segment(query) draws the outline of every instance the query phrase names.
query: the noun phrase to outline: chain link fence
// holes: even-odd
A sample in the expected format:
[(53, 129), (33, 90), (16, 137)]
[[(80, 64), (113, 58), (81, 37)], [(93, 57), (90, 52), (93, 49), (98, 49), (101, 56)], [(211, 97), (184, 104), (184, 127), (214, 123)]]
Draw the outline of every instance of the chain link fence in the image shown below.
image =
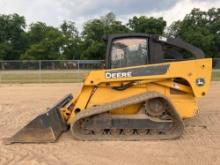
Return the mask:
[(65, 70), (84, 69), (98, 69), (102, 67), (104, 63), (104, 61), (102, 60), (49, 60), (29, 61), (19, 61), (16, 60), (12, 61), (0, 61), (0, 69), (1, 71), (22, 70), (39, 70), (37, 71), (44, 70)]
[[(90, 71), (93, 70), (104, 68), (104, 60), (51, 60), (49, 61), (45, 60), (42, 61), (0, 61), (0, 83), (45, 83), (68, 82), (82, 82), (83, 80)], [(220, 80), (220, 58), (213, 58), (213, 74), (214, 80)]]
[(72, 82), (82, 82), (82, 81), (89, 72), (89, 71), (98, 69), (103, 68), (104, 64), (104, 61), (100, 60), (44, 60), (40, 61), (0, 61), (0, 83), (39, 83)]
[(220, 58), (213, 58), (213, 69), (219, 69), (220, 71)]

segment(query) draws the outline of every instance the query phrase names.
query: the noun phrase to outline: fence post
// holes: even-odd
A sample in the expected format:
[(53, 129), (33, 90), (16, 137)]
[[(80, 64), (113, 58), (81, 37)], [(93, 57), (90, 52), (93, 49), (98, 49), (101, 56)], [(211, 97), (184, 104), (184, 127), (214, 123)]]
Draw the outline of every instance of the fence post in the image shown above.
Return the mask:
[(2, 75), (2, 70), (0, 70), (0, 85), (2, 82), (2, 76), (1, 73)]
[(0, 76), (0, 85), (2, 82), (2, 77), (4, 66), (3, 67), (4, 63), (3, 61), (0, 61), (1, 63)]
[(77, 60), (77, 69), (79, 73), (80, 64), (79, 60)]
[(79, 71), (80, 67), (80, 62), (81, 61), (77, 60), (77, 83), (79, 81), (80, 77), (80, 69)]
[(42, 65), (41, 60), (38, 61), (39, 71), (39, 82), (42, 83), (42, 75), (41, 71)]
[(4, 70), (4, 61), (1, 61), (1, 70)]

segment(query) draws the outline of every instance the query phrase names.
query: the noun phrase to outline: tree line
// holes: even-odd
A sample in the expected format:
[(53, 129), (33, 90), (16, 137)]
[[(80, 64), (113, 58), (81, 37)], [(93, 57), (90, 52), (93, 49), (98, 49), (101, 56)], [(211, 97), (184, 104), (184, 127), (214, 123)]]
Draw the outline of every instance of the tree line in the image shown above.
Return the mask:
[(203, 49), (207, 56), (212, 57), (220, 57), (220, 8), (214, 8), (204, 11), (195, 8), (181, 20), (174, 22), (168, 27), (166, 22), (162, 17), (158, 18), (142, 16), (137, 17), (137, 16), (130, 18), (126, 24), (124, 24), (116, 18), (115, 14), (111, 12), (99, 18), (87, 21), (84, 25), (81, 33), (80, 34), (73, 21), (65, 21), (58, 27), (49, 26), (42, 22), (31, 23), (28, 27), (24, 17), (17, 14), (5, 15), (0, 15), (0, 60), (41, 60), (88, 59), (104, 59), (106, 45), (102, 39), (102, 36), (115, 33), (128, 33), (135, 32), (153, 34), (158, 34), (171, 37), (179, 37), (188, 42)]

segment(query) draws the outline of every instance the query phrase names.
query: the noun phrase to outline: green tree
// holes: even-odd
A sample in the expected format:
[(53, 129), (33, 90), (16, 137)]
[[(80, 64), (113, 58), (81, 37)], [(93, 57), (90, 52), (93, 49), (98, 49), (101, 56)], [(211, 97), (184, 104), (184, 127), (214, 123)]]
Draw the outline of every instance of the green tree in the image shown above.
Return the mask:
[(128, 26), (133, 32), (143, 33), (152, 34), (163, 34), (164, 30), (166, 26), (166, 20), (165, 22), (161, 16), (160, 18), (148, 17), (142, 16), (138, 17), (134, 16), (133, 18), (129, 19)]
[[(163, 34), (167, 23), (161, 18), (156, 18), (143, 16), (131, 18), (125, 26), (122, 22), (117, 20), (115, 14), (111, 12), (96, 19), (90, 20), (84, 24), (83, 30), (80, 35), (73, 21), (64, 21), (59, 28), (48, 26), (45, 23), (39, 22), (31, 24), (27, 30), (26, 27), (25, 18), (17, 14), (7, 15), (0, 15), (0, 59), (5, 60), (16, 60), (20, 59), (39, 60), (72, 59), (104, 59), (105, 49), (106, 51), (106, 44), (102, 41), (102, 36), (117, 33), (124, 33), (135, 32), (155, 34)], [(179, 37), (203, 49), (208, 56), (216, 57), (220, 57), (220, 8), (212, 8), (206, 12), (199, 9), (194, 9), (188, 14), (187, 14), (183, 20), (174, 22), (168, 29), (167, 35), (170, 36)]]
[(79, 35), (79, 33), (76, 27), (74, 22), (68, 21), (64, 21), (62, 25), (60, 26), (61, 32), (62, 32), (64, 36), (65, 42), (62, 49), (63, 49), (63, 52), (65, 59), (80, 59), (81, 49), (80, 44), (81, 46), (81, 39)]
[(56, 28), (49, 26), (48, 26), (44, 23), (39, 22), (30, 25), (30, 29), (27, 33), (29, 43), (29, 47), (24, 54), (21, 55), (21, 59), (30, 60), (49, 60), (64, 59), (63, 50), (63, 49), (65, 42), (65, 38), (62, 32), (60, 31)]
[(83, 41), (81, 45), (82, 53), (81, 58), (84, 59), (104, 59), (105, 49), (106, 49), (104, 41), (102, 39), (103, 36), (106, 35), (116, 33), (122, 33), (129, 32), (129, 30), (126, 26), (121, 23), (123, 22), (118, 21), (113, 13), (108, 13), (107, 15), (103, 16), (99, 19), (94, 19), (87, 22), (84, 26), (82, 34), (82, 39)]
[(188, 14), (184, 17), (183, 21), (178, 21), (173, 23), (168, 29), (168, 33), (170, 36), (179, 37), (190, 43), (199, 47), (205, 52), (207, 56), (211, 56), (213, 57), (217, 56), (217, 55), (220, 50), (220, 9), (218, 9), (212, 8), (206, 12), (202, 11), (199, 9), (194, 9)]
[(20, 56), (25, 50), (27, 46), (27, 40), (25, 32), (26, 25), (25, 21), (25, 18), (16, 14), (12, 14), (14, 15), (0, 15), (0, 59), (5, 60), (18, 60)]

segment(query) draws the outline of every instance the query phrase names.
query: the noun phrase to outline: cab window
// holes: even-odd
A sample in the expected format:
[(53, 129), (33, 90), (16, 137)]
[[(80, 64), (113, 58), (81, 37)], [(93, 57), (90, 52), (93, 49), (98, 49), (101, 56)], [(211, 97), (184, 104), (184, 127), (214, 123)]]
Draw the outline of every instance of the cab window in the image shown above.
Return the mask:
[(117, 39), (113, 40), (112, 44), (111, 53), (111, 68), (129, 67), (130, 66), (144, 65), (144, 64), (148, 63), (148, 43), (146, 38), (120, 38), (122, 39)]

